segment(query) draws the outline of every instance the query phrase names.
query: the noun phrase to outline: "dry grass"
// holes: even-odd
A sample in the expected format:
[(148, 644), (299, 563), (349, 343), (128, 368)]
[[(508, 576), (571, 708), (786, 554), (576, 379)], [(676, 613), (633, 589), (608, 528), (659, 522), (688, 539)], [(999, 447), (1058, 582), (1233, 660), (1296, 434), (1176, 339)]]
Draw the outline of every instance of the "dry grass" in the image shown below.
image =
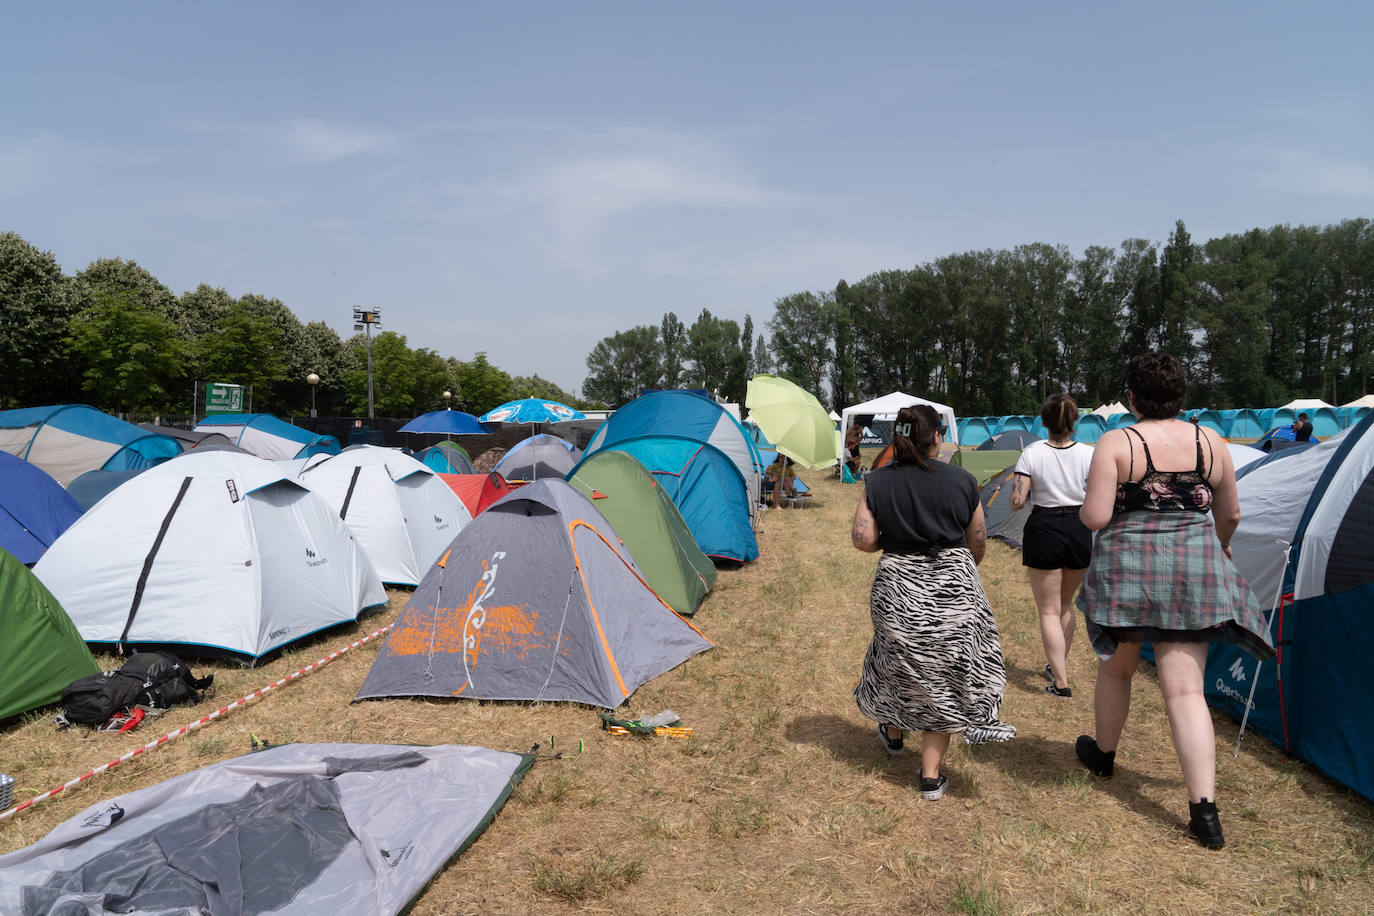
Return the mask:
[[(586, 751), (563, 760), (541, 759), (479, 842), (435, 880), (414, 908), (418, 914), (604, 911), (647, 913), (716, 912), (942, 912), (978, 914), (1089, 912), (1363, 912), (1374, 898), (1374, 807), (1253, 736), (1233, 759), (1237, 723), (1217, 715), (1219, 800), (1229, 845), (1221, 852), (1202, 851), (1185, 836), (1186, 801), (1156, 684), (1143, 665), (1114, 780), (1093, 782), (1076, 763), (1071, 742), (1092, 727), (1092, 655), (1081, 640), (1072, 649), (1070, 702), (1044, 697), (1036, 616), (1017, 553), (993, 543), (981, 573), (999, 621), (1009, 678), (1003, 717), (1021, 730), (1012, 743), (971, 749), (956, 742), (947, 766), (952, 788), (938, 804), (920, 801), (917, 757), (888, 758), (850, 698), (869, 635), (867, 588), (876, 559), (850, 548), (847, 528), (858, 491), (813, 472), (814, 510), (767, 510), (760, 525), (761, 559), (743, 570), (725, 571), (694, 622), (718, 646), (640, 689), (628, 712), (648, 715), (671, 706), (697, 733), (692, 741), (611, 737), (600, 731), (597, 711), (578, 706), (391, 701), (349, 705), (376, 651), (372, 644), (243, 710), (0, 825), (0, 852), (26, 845), (89, 804), (249, 750), (249, 733), (268, 740), (468, 743), (521, 751), (555, 736), (558, 750)], [(0, 767), (35, 794), (116, 756), (159, 732), (145, 725), (135, 737), (55, 730), (45, 716), (4, 731)], [(336, 635), (255, 671), (214, 665), (221, 703), (295, 670), (356, 636)], [(212, 707), (206, 703), (162, 719), (168, 731)], [(407, 595), (397, 591), (387, 614), (368, 622), (367, 633), (394, 617)]]

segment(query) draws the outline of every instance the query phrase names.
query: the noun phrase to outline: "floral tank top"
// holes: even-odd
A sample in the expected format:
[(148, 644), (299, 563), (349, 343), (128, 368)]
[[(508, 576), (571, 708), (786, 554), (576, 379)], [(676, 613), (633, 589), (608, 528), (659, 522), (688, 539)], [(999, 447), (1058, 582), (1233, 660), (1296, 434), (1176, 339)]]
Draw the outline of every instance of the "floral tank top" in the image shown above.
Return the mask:
[[(1125, 427), (1126, 433), (1140, 439), (1146, 463), (1146, 472), (1139, 481), (1129, 480), (1118, 485), (1114, 509), (1116, 513), (1138, 510), (1159, 511), (1193, 511), (1205, 513), (1211, 509), (1213, 497), (1211, 488), (1206, 479), (1200, 431), (1195, 428), (1197, 462), (1194, 469), (1183, 471), (1158, 471), (1154, 467), (1148, 446), (1141, 434), (1129, 427)], [(1134, 477), (1134, 450), (1132, 449), (1129, 476)]]

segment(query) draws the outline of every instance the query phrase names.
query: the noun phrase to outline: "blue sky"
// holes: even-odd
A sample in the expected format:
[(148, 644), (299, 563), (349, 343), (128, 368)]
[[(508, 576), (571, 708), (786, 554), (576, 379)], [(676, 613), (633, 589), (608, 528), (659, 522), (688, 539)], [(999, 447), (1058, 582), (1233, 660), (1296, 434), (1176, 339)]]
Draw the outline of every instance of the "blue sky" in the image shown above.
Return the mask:
[(1195, 240), (1276, 223), (1325, 224), (1374, 213), (1374, 68), (1368, 48), (1374, 7), (1360, 3), (942, 4), (264, 3), (29, 3), (7, 9), (0, 35), (0, 72), (8, 89), (0, 118), (0, 226), (53, 253), (69, 275), (102, 256), (136, 260), (178, 294), (201, 283), (281, 298), (302, 320), (325, 320), (347, 337), (354, 303), (373, 306), (409, 344), (467, 360), (480, 349), (500, 368), (581, 390), (587, 353), (600, 338), (673, 312), (689, 325), (701, 311), (762, 325), (778, 298), (961, 251), (1044, 241), (1081, 249), (1137, 236), (1163, 241), (1181, 217)]

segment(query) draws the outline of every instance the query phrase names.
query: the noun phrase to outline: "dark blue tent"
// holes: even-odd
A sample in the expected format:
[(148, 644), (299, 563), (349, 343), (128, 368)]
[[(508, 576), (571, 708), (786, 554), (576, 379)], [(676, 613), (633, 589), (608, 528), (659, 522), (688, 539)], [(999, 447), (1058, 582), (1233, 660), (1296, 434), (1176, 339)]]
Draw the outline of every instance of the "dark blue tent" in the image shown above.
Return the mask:
[(57, 537), (82, 515), (82, 508), (52, 477), (35, 465), (5, 452), (0, 452), (0, 546), (26, 565), (34, 564)]

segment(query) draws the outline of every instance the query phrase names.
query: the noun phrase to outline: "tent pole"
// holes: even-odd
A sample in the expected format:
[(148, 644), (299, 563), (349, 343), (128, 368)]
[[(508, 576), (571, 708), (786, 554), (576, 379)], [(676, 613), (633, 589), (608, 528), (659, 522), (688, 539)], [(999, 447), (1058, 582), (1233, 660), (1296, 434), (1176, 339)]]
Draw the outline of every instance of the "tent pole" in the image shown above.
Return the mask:
[[(1276, 539), (1276, 543), (1285, 545), (1283, 565), (1271, 610), (1266, 620), (1266, 631), (1272, 628), (1272, 621), (1282, 598), (1283, 586), (1292, 547), (1291, 543)], [(1233, 756), (1238, 757), (1241, 745), (1257, 688), (1262, 661), (1257, 661), (1252, 683), (1243, 715)]]

